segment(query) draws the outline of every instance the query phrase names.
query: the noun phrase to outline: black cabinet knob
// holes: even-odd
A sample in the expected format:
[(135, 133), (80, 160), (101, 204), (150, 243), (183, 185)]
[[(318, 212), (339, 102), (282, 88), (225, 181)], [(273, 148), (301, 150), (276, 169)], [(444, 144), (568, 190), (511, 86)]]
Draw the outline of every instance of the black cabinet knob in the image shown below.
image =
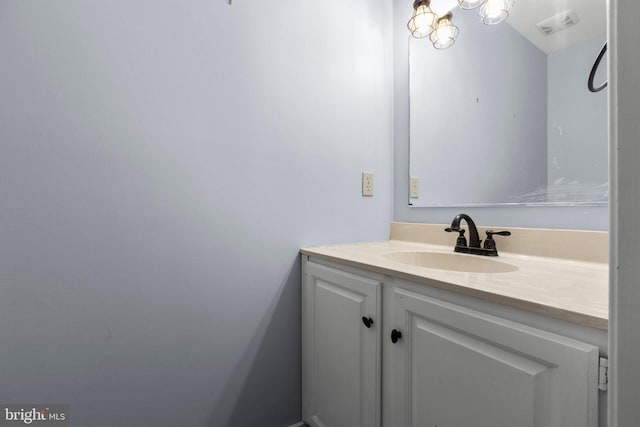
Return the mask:
[(372, 318), (363, 316), (362, 319), (362, 321), (367, 328), (371, 328), (372, 324), (373, 324), (373, 320)]
[(395, 329), (393, 329), (391, 333), (391, 340), (394, 344), (402, 337), (402, 333), (399, 331)]

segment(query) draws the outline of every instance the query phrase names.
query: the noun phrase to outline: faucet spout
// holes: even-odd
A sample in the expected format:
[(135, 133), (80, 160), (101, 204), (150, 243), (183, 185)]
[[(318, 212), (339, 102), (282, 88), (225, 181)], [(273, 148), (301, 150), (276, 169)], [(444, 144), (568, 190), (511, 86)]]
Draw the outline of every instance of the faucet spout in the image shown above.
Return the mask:
[(451, 224), (451, 227), (446, 229), (446, 231), (460, 231), (460, 224), (462, 220), (465, 220), (468, 226), (469, 232), (469, 248), (480, 248), (480, 240), (477, 228), (473, 220), (466, 214), (462, 213), (455, 216)]
[[(462, 213), (455, 216), (450, 226), (444, 230), (450, 232), (459, 232), (454, 249), (455, 252), (489, 256), (498, 256), (495, 242), (493, 235), (510, 236), (512, 232), (506, 231), (500, 231), (486, 230), (487, 237), (482, 248), (480, 246), (481, 240), (480, 240), (477, 228), (474, 222), (468, 215)], [(462, 220), (466, 221), (469, 232), (469, 245), (464, 237), (465, 229), (461, 228), (460, 224)]]

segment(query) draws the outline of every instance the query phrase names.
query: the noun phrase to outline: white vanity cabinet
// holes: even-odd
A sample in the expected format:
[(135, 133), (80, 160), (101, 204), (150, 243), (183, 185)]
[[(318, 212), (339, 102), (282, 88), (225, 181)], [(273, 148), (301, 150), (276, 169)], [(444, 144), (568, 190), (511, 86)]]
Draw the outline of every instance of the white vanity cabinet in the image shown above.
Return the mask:
[(303, 262), (302, 359), (302, 376), (303, 386), (302, 405), (303, 419), (313, 427), (379, 427), (381, 407), (381, 347), (381, 302), (382, 282), (378, 280), (310, 262)]
[(391, 300), (382, 300), (391, 315), (383, 320), (396, 336), (402, 334), (395, 344), (385, 337), (384, 346), (391, 346), (386, 354), (390, 360), (383, 367), (391, 371), (391, 397), (389, 405), (392, 426), (485, 427), (597, 427), (598, 390), (597, 385), (599, 350), (595, 346), (426, 296), (399, 286), (393, 286)]
[[(599, 348), (591, 344), (478, 310), (472, 305), (454, 303), (427, 291), (427, 287), (402, 280), (303, 256), (303, 420), (316, 427), (598, 427), (598, 372)], [(374, 320), (369, 329), (363, 322), (362, 317)]]

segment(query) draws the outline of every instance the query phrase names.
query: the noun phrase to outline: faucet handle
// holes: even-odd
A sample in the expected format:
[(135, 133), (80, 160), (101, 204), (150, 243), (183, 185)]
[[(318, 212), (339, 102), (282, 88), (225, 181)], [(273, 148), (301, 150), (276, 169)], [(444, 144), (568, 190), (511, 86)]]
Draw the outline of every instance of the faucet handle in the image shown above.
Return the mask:
[(493, 235), (508, 236), (510, 236), (512, 232), (508, 231), (500, 231), (496, 232), (492, 230), (487, 230), (486, 233), (488, 238), (492, 238)]
[(444, 229), (444, 231), (449, 232), (456, 232), (460, 233), (456, 241), (456, 246), (462, 246), (466, 247), (467, 245), (467, 241), (464, 235), (466, 230), (462, 228), (453, 228), (449, 227)]
[(493, 239), (493, 235), (508, 236), (512, 235), (510, 231), (500, 231), (496, 232), (492, 230), (487, 230), (486, 232), (487, 238), (484, 242), (484, 249), (496, 250), (495, 240)]

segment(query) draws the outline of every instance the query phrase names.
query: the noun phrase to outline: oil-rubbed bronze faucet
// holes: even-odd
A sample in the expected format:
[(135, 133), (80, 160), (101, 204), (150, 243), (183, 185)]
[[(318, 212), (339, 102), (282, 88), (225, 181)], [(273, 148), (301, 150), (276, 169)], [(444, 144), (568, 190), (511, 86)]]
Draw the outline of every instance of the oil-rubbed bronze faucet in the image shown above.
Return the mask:
[[(465, 253), (488, 256), (498, 256), (495, 241), (492, 235), (510, 236), (512, 232), (506, 231), (502, 231), (496, 232), (492, 230), (486, 230), (487, 237), (482, 248), (477, 228), (473, 220), (466, 214), (462, 213), (455, 216), (450, 226), (444, 230), (450, 232), (457, 232), (459, 233), (454, 250), (456, 252)], [(469, 244), (464, 235), (466, 230), (460, 227), (460, 221), (465, 220), (469, 229)]]

